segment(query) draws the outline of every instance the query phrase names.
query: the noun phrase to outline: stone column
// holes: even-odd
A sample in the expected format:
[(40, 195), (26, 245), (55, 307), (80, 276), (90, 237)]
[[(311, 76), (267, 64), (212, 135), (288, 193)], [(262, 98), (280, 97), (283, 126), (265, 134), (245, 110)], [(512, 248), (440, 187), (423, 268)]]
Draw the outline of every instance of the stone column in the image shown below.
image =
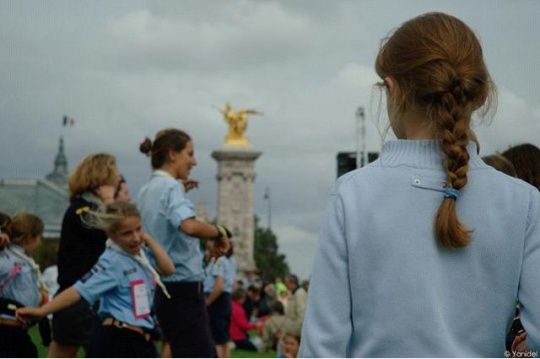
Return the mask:
[(256, 175), (254, 165), (261, 152), (252, 151), (248, 148), (237, 148), (225, 146), (222, 150), (212, 151), (212, 156), (218, 163), (218, 172), (217, 176), (218, 186), (218, 199), (217, 220), (231, 231), (233, 235), (232, 241), (234, 246), (234, 251), (240, 273), (256, 269), (253, 253), (254, 247), (254, 225), (253, 184)]

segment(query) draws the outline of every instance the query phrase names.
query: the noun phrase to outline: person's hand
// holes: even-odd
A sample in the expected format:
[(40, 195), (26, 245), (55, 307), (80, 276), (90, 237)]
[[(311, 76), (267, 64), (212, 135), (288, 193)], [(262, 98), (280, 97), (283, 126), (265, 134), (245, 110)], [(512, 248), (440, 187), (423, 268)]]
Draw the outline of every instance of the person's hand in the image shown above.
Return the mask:
[(186, 192), (190, 191), (191, 189), (198, 188), (199, 186), (199, 181), (192, 179), (188, 179), (182, 181), (183, 184)]
[(529, 352), (530, 350), (526, 343), (527, 333), (525, 332), (515, 337), (511, 347), (512, 352)]
[(154, 241), (154, 238), (148, 234), (148, 233), (143, 230), (141, 234), (141, 238), (144, 244), (149, 245), (150, 243), (150, 242)]
[(38, 321), (44, 317), (46, 313), (43, 313), (42, 308), (32, 307), (23, 307), (25, 308), (20, 308), (16, 310), (16, 319), (20, 322), (24, 324), (26, 324), (31, 321)]
[(108, 185), (101, 185), (95, 190), (95, 194), (99, 197), (104, 204), (109, 204), (113, 202), (114, 201), (115, 187), (116, 186)]
[(44, 289), (40, 289), (41, 303), (40, 301), (41, 305), (47, 304), (49, 300), (49, 296), (48, 291)]
[(224, 226), (222, 225), (216, 225), (219, 234), (216, 240), (215, 241), (214, 249), (217, 257), (224, 255), (229, 251), (230, 247), (230, 242), (229, 237), (231, 232)]
[(6, 246), (10, 244), (9, 236), (5, 233), (0, 233), (0, 247), (2, 247)]

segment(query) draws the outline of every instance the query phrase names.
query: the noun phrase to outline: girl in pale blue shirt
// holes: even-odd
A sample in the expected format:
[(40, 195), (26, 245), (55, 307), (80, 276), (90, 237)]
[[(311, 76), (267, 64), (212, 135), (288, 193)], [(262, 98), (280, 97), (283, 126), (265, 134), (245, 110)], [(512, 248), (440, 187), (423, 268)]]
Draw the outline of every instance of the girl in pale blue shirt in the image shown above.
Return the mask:
[[(171, 274), (174, 270), (174, 266), (165, 252), (157, 242), (142, 230), (142, 221), (135, 205), (124, 202), (115, 202), (108, 205), (104, 212), (90, 212), (87, 218), (87, 224), (105, 231), (109, 237), (105, 250), (91, 270), (71, 287), (59, 294), (50, 302), (39, 308), (28, 307), (17, 310), (17, 318), (22, 321), (37, 319), (58, 311), (82, 299), (92, 304), (100, 300), (99, 314), (101, 325), (91, 340), (87, 354), (88, 357), (156, 357), (157, 353), (153, 341), (152, 335), (156, 324), (151, 314), (153, 305), (154, 289), (156, 284), (163, 287), (158, 272), (162, 274)], [(147, 250), (153, 254), (157, 270), (149, 263), (146, 255)]]
[(226, 358), (230, 357), (230, 351), (228, 346), (229, 336), (229, 329), (232, 311), (232, 303), (231, 294), (234, 281), (236, 277), (236, 265), (234, 261), (232, 244), (226, 255), (215, 257), (215, 245), (213, 240), (208, 240), (206, 244), (206, 251), (211, 256), (205, 268), (205, 272), (204, 291), (208, 308), (211, 329), (213, 338), (216, 345), (216, 350), (218, 358)]
[(540, 350), (540, 194), (534, 187), (496, 171), (481, 161), (470, 125), (472, 112), (482, 107), (494, 94), (494, 86), (484, 62), (480, 44), (473, 31), (459, 19), (442, 13), (428, 13), (407, 21), (384, 40), (376, 60), (375, 69), (383, 81), (380, 85), (386, 93), (390, 124), (398, 140), (385, 143), (378, 161), (340, 177), (331, 193), (326, 218), (323, 223), (309, 291), (307, 310), (303, 327), (300, 355), (310, 357), (491, 357), (511, 356), (505, 350), (505, 337), (513, 317), (516, 297), (521, 304), (523, 325), (528, 332), (527, 343), (532, 351)]
[(16, 320), (16, 309), (25, 306), (38, 306), (47, 300), (48, 296), (47, 287), (42, 279), (39, 267), (32, 257), (41, 244), (44, 225), (41, 219), (33, 214), (21, 212), (17, 214), (11, 219), (6, 215), (0, 213), (0, 217), (6, 221), (0, 224), (0, 232), (5, 235), (6, 247), (0, 250), (0, 357), (37, 357), (37, 350), (28, 332), (28, 326)]

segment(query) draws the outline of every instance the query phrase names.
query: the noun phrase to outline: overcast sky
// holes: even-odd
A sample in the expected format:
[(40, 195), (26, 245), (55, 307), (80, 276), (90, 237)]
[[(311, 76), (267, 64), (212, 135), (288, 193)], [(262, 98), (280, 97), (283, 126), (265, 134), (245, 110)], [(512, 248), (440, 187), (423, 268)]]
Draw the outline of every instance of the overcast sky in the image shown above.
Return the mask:
[[(255, 149), (264, 152), (256, 163), (255, 210), (264, 226), (267, 222), (267, 204), (263, 198), (264, 188), (269, 187), (272, 195), (272, 226), (279, 239), (280, 250), (286, 255), (291, 269), (305, 279), (310, 275), (320, 221), (326, 204), (328, 190), (336, 177), (336, 152), (355, 149), (355, 110), (359, 105), (367, 108), (367, 149), (379, 151), (382, 141), (377, 128), (384, 128), (385, 116), (377, 117), (378, 93), (371, 87), (377, 80), (373, 65), (381, 39), (405, 20), (428, 11), (443, 11), (461, 18), (475, 30), (482, 42), (487, 64), (498, 87), (498, 110), (489, 127), (482, 126), (477, 129), (483, 155), (523, 142), (540, 145), (540, 87), (538, 24), (540, 1), (315, 1), (72, 1), (0, 1), (0, 115), (2, 126), (0, 133), (0, 177), (44, 176), (51, 171), (60, 135), (64, 135), (70, 169), (87, 154), (105, 150), (117, 156), (120, 167), (134, 195), (150, 175), (150, 161), (138, 151), (138, 143), (166, 126), (185, 129), (193, 138), (199, 164), (191, 174), (201, 181), (201, 189), (190, 193), (191, 200), (205, 204), (212, 218), (216, 212), (216, 163), (210, 156), (211, 152), (222, 147), (227, 126), (214, 106), (222, 107), (229, 100), (234, 107), (254, 108), (265, 113), (251, 118), (247, 134)], [(73, 128), (61, 128), (61, 118), (65, 113), (77, 120)]]

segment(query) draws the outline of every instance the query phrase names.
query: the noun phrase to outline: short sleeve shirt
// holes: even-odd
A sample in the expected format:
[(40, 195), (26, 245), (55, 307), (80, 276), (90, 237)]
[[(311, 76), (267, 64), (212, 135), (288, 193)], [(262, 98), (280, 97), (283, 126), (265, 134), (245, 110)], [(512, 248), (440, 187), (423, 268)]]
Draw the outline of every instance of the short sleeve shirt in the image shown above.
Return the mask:
[(216, 278), (220, 276), (224, 278), (224, 292), (231, 293), (233, 285), (236, 275), (236, 267), (234, 259), (231, 257), (222, 256), (216, 259), (214, 257), (210, 260), (205, 269), (204, 292), (209, 294), (213, 289), (215, 285)]
[[(0, 252), (0, 297), (7, 299), (16, 301), (25, 306), (30, 306), (34, 307), (39, 306), (41, 300), (41, 296), (37, 285), (38, 275), (28, 262), (24, 260), (15, 254), (13, 250), (24, 251), (20, 246), (11, 245)], [(0, 315), (1, 317), (12, 318), (11, 316), (4, 315)]]
[(237, 267), (235, 258), (232, 256), (230, 257), (222, 256), (223, 263), (224, 271), (224, 278), (225, 282), (224, 287), (224, 291), (228, 293), (231, 293), (236, 276)]
[(152, 306), (155, 288), (154, 280), (148, 270), (126, 253), (122, 253), (108, 247), (93, 268), (74, 285), (81, 297), (91, 304), (100, 299), (100, 305), (98, 313), (100, 317), (111, 316), (122, 322), (140, 327), (153, 328), (154, 324), (150, 311)]
[(224, 267), (221, 258), (211, 258), (205, 268), (204, 291), (206, 293), (211, 293), (215, 285), (216, 280), (218, 276), (224, 277)]
[(142, 216), (144, 229), (157, 240), (168, 254), (175, 266), (175, 274), (161, 278), (165, 282), (199, 282), (204, 280), (203, 257), (198, 239), (187, 235), (179, 229), (182, 222), (187, 219), (195, 217), (194, 204), (187, 198), (182, 184), (164, 171), (156, 170), (149, 181), (141, 189), (138, 196), (137, 204)]

